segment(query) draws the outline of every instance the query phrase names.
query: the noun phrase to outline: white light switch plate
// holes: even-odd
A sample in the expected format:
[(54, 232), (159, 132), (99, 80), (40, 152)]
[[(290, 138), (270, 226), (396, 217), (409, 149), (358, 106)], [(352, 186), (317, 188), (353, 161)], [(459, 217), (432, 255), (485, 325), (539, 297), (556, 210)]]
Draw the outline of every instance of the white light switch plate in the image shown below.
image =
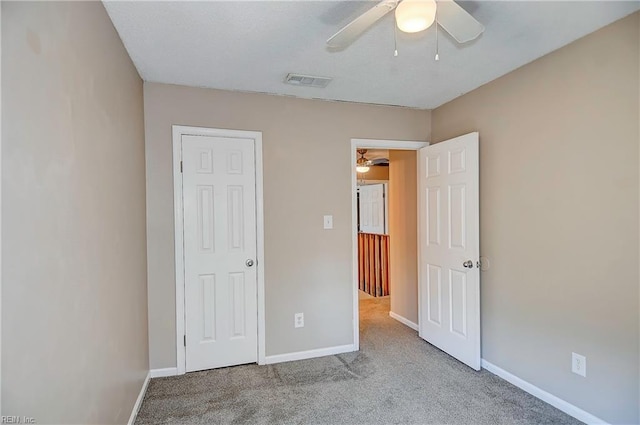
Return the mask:
[(324, 225), (324, 229), (333, 229), (333, 216), (331, 215), (325, 215), (323, 221)]

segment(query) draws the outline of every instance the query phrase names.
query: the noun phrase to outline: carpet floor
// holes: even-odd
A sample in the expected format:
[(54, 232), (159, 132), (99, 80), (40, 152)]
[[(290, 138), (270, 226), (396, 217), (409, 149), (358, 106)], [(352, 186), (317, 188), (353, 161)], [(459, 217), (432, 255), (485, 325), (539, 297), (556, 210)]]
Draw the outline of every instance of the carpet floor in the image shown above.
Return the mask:
[(576, 424), (580, 422), (486, 371), (476, 372), (420, 339), (416, 332), (388, 317), (389, 298), (360, 300), (360, 351), (314, 359), (265, 366), (247, 365), (190, 373), (182, 376), (152, 379), (135, 424), (394, 424)]

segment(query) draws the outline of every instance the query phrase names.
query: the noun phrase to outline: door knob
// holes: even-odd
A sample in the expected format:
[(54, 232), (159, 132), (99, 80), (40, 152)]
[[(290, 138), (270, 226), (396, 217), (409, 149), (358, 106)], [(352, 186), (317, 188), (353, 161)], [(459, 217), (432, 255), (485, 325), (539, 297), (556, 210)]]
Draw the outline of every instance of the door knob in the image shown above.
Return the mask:
[(468, 260), (463, 263), (463, 267), (471, 269), (472, 267), (473, 269), (473, 262), (472, 260)]
[(245, 263), (247, 267), (252, 267), (254, 263), (255, 262), (251, 259), (247, 259)]

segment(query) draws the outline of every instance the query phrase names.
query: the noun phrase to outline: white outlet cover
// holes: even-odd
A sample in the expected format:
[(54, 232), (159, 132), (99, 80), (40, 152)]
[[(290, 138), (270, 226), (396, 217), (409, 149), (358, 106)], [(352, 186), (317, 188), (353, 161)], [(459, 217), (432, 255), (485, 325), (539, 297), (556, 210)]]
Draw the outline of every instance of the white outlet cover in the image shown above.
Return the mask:
[(333, 229), (333, 216), (331, 215), (325, 215), (323, 218), (323, 225), (324, 229)]
[(586, 378), (586, 357), (582, 355), (576, 353), (572, 353), (572, 372), (582, 376)]
[(296, 313), (294, 316), (294, 327), (297, 328), (304, 327), (304, 314), (302, 313)]

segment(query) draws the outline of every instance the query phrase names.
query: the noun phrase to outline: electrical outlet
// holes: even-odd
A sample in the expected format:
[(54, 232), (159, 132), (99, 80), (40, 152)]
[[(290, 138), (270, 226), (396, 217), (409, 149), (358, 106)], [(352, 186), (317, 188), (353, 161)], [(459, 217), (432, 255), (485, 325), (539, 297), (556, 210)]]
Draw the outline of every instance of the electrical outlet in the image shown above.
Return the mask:
[(294, 316), (294, 326), (295, 328), (299, 328), (304, 327), (304, 314), (302, 313), (296, 313)]
[(323, 217), (323, 228), (326, 229), (333, 229), (333, 216), (331, 215), (326, 215), (324, 216)]
[(586, 378), (586, 357), (576, 353), (572, 353), (572, 372), (582, 376)]

